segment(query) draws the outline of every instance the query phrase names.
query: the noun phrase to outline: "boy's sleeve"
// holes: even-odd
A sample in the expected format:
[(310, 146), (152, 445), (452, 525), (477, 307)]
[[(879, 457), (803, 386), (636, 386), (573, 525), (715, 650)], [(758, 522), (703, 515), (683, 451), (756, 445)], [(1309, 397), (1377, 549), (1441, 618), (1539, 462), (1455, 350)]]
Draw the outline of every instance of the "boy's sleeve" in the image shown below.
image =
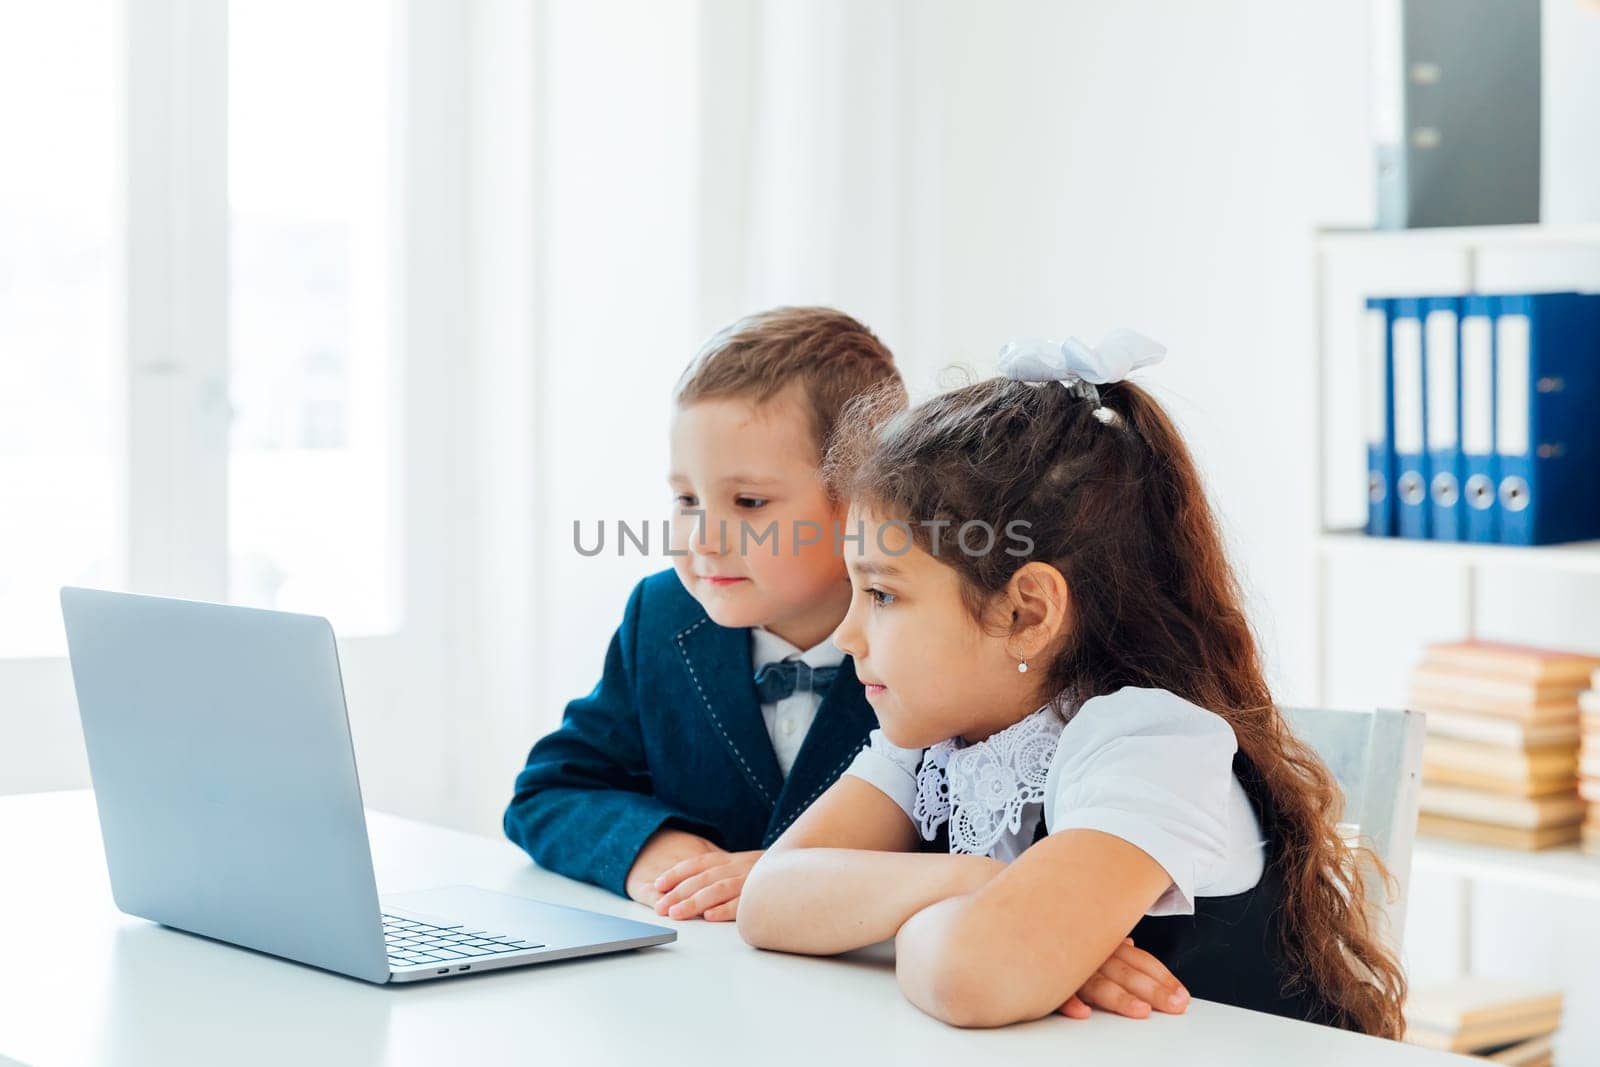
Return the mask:
[(536, 743), (516, 781), (514, 795), (503, 818), (506, 835), (525, 850), (540, 867), (625, 895), (625, 879), (645, 841), (660, 828), (670, 825), (716, 839), (715, 831), (682, 815), (655, 797), (643, 746), (639, 710), (635, 704), (634, 667), (643, 582), (630, 598), (623, 622), (610, 642), (601, 680), (589, 695), (569, 702), (560, 728)]

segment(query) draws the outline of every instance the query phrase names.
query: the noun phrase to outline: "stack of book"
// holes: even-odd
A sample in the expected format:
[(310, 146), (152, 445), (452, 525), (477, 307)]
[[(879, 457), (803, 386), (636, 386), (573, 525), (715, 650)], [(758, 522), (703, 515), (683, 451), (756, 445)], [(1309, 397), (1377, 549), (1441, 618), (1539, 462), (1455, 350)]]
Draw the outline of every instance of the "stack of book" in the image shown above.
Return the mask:
[(1410, 991), (1405, 1005), (1406, 1041), (1418, 1046), (1473, 1055), (1492, 1062), (1523, 1067), (1550, 1067), (1553, 1058), (1552, 1037), (1561, 1024), (1562, 994), (1558, 991), (1525, 983), (1477, 978), (1469, 978)]
[(1600, 667), (1591, 674), (1589, 689), (1579, 695), (1581, 737), (1579, 766), (1580, 770), (1579, 793), (1588, 805), (1587, 816), (1582, 826), (1582, 847), (1588, 853), (1600, 855)]
[(1411, 708), (1425, 712), (1427, 733), (1423, 756), (1423, 782), (1418, 829), (1423, 834), (1531, 851), (1579, 841), (1587, 807), (1578, 792), (1579, 744), (1579, 696), (1600, 664), (1599, 658), (1486, 641), (1431, 645), (1412, 675)]

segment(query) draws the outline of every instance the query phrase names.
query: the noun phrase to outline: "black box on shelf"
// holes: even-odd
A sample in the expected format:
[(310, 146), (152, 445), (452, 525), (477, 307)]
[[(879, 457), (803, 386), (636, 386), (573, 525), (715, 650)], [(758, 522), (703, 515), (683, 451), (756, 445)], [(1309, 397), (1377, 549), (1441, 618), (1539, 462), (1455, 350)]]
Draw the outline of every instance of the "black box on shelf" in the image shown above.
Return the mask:
[(1383, 0), (1374, 6), (1372, 59), (1378, 226), (1385, 229), (1530, 223), (1540, 219), (1541, 115), (1541, 0)]

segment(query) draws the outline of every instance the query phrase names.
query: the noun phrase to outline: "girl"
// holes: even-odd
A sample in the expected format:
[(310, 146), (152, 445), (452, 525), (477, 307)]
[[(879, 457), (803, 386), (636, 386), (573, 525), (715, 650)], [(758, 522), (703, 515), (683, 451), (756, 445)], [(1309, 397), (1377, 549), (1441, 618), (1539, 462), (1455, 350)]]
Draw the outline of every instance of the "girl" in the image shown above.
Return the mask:
[(831, 477), (852, 502), (847, 559), (854, 599), (834, 639), (852, 657), (881, 725), (847, 772), (777, 841), (748, 877), (737, 924), (754, 946), (828, 955), (895, 937), (898, 979), (906, 996), (921, 1009), (956, 1026), (997, 1026), (1054, 1012), (1128, 936), (1165, 963), (1195, 997), (1398, 1038), (1405, 979), (1379, 936), (1362, 869), (1373, 857), (1344, 845), (1335, 828), (1341, 797), (1326, 767), (1291, 735), (1272, 700), (1199, 474), (1173, 425), (1149, 395), (1123, 378), (1164, 350), (1122, 330), (1100, 345), (1025, 343), (1002, 351), (1001, 376), (938, 397), (871, 430), (871, 419), (830, 458)]

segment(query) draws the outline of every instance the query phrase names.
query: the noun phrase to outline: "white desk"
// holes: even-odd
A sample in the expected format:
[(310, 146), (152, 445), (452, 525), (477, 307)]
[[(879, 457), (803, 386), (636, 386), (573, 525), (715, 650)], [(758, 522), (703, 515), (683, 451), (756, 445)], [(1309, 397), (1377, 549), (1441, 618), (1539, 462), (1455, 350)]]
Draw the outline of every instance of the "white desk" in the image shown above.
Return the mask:
[[(681, 923), (676, 944), (618, 955), (397, 987), (379, 987), (163, 928), (117, 913), (110, 896), (91, 794), (80, 792), (0, 798), (0, 1055), (40, 1067), (92, 1064), (209, 1065), (408, 1064), (789, 1064), (1038, 1064), (1325, 1065), (1376, 1067), (1464, 1063), (1458, 1058), (1205, 1002), (1194, 1002), (1185, 1016), (1133, 1021), (1098, 1014), (1087, 1022), (1056, 1018), (995, 1031), (960, 1031), (927, 1018), (901, 997), (886, 947), (835, 960), (791, 957), (748, 949), (729, 924)], [(539, 870), (510, 844), (375, 813), (369, 818), (380, 890), (395, 891), (461, 882), (651, 921), (650, 910)]]

